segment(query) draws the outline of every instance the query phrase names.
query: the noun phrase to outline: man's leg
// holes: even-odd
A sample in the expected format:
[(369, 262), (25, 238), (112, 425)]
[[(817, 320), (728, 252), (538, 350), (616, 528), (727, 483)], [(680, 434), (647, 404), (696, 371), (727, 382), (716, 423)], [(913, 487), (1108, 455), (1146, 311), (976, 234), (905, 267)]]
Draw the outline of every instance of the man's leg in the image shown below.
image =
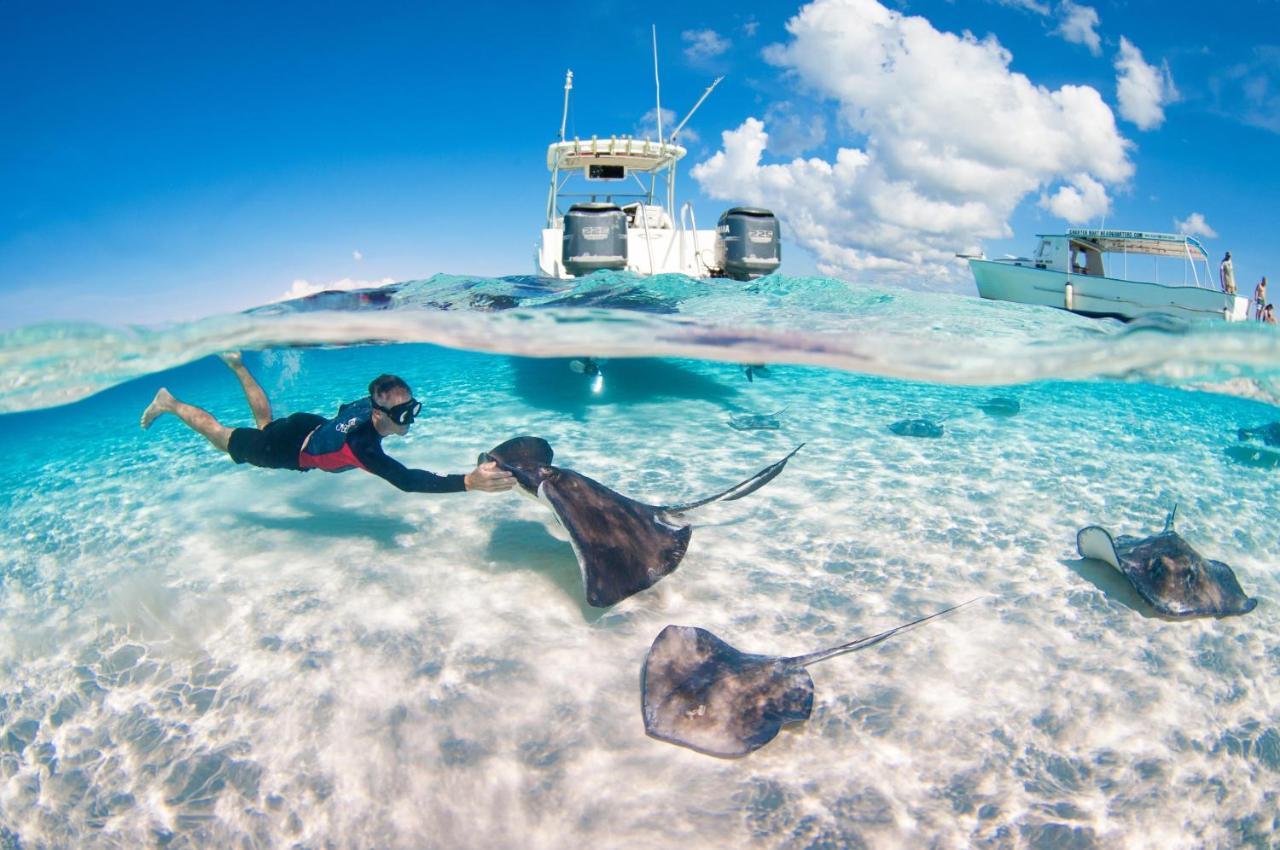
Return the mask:
[(179, 417), (185, 424), (205, 437), (210, 443), (223, 452), (227, 451), (232, 429), (221, 424), (213, 415), (202, 409), (179, 401), (162, 387), (142, 415), (140, 422), (142, 429), (148, 429), (156, 418), (166, 413), (171, 413)]
[(219, 356), (231, 368), (239, 380), (256, 422), (256, 426), (261, 430), (272, 421), (272, 413), (270, 403), (261, 387), (244, 365), (239, 352), (228, 352)]

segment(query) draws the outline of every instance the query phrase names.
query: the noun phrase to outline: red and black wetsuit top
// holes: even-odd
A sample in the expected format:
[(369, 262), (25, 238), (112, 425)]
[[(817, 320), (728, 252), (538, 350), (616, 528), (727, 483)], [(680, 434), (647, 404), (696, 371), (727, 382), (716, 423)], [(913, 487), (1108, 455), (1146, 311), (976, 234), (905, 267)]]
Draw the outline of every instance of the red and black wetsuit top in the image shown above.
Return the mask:
[(465, 491), (464, 476), (457, 474), (442, 476), (424, 470), (410, 469), (387, 455), (381, 447), (382, 437), (372, 425), (372, 399), (366, 398), (341, 406), (336, 417), (317, 427), (299, 453), (300, 470), (319, 469), (330, 472), (343, 472), (355, 468), (363, 469), (382, 478), (403, 491), (440, 493)]

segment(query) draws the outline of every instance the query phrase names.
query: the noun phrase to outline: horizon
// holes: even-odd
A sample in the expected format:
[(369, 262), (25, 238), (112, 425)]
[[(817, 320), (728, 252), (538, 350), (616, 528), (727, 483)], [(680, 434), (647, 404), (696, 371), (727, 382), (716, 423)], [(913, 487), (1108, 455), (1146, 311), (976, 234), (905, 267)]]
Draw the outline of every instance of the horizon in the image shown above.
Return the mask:
[(726, 77), (686, 128), (676, 201), (691, 201), (703, 222), (738, 204), (769, 207), (783, 221), (783, 275), (825, 275), (866, 284), (976, 294), (968, 268), (947, 255), (979, 249), (992, 257), (1030, 252), (1035, 234), (1083, 226), (1191, 234), (1204, 243), (1214, 263), (1231, 250), (1241, 295), (1280, 264), (1266, 228), (1280, 182), (1271, 160), (1280, 130), (1280, 47), (1262, 40), (1280, 21), (1277, 3), (1247, 0), (1192, 32), (1179, 14), (1152, 15), (1126, 4), (988, 0), (973, 4), (818, 0), (805, 4), (708, 4), (629, 23), (612, 2), (581, 9), (402, 9), (373, 14), (347, 6), (286, 4), (236, 14), (139, 4), (125, 14), (74, 4), (9, 9), (0, 66), (10, 86), (11, 132), (0, 141), (2, 180), (12, 194), (0, 220), (0, 330), (50, 321), (154, 324), (232, 312), (311, 291), (448, 275), (530, 275), (547, 189), (546, 146), (558, 138), (565, 70), (575, 72), (566, 136), (652, 135), (655, 115), (651, 24), (657, 27), (663, 126), (673, 127), (717, 75)]

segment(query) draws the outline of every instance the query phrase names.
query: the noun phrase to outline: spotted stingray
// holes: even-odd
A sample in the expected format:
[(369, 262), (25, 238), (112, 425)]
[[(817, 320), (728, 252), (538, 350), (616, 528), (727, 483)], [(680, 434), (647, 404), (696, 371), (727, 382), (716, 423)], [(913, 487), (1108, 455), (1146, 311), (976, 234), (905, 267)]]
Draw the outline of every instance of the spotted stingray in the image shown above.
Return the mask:
[(1127, 578), (1141, 596), (1161, 615), (1179, 619), (1206, 616), (1221, 617), (1248, 613), (1256, 607), (1258, 600), (1246, 596), (1231, 568), (1222, 562), (1205, 559), (1174, 530), (1177, 505), (1169, 512), (1163, 532), (1146, 538), (1123, 536), (1114, 539), (1105, 528), (1097, 526), (1082, 528), (1077, 535), (1077, 547), (1081, 557), (1096, 559), (1109, 564)]
[(806, 666), (831, 657), (873, 646), (896, 634), (978, 600), (970, 601), (871, 636), (802, 656), (778, 657), (743, 653), (703, 628), (668, 624), (653, 642), (642, 669), (642, 709), (646, 732), (652, 737), (719, 757), (741, 757), (770, 743), (784, 724), (805, 721), (811, 714), (815, 687)]

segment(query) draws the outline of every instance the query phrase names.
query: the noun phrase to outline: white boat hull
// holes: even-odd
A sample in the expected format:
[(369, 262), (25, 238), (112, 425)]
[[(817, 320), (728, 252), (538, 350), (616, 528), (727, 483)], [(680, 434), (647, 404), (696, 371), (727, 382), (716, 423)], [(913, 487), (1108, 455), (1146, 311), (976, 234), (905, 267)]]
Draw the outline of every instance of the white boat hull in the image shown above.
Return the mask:
[(1203, 287), (1179, 286), (1070, 273), (1011, 262), (969, 259), (980, 296), (987, 299), (1048, 306), (1096, 317), (1113, 317), (1130, 320), (1153, 314), (1172, 315), (1187, 319), (1208, 318), (1242, 321), (1248, 318), (1248, 299)]
[[(716, 232), (712, 230), (680, 230), (665, 228), (645, 230), (641, 228), (628, 227), (627, 232), (627, 253), (626, 270), (641, 275), (677, 273), (694, 278), (708, 278), (715, 261)], [(570, 279), (575, 276), (566, 272), (563, 260), (563, 229), (557, 228), (541, 230), (541, 242), (537, 247), (535, 259), (538, 275), (561, 279)]]

